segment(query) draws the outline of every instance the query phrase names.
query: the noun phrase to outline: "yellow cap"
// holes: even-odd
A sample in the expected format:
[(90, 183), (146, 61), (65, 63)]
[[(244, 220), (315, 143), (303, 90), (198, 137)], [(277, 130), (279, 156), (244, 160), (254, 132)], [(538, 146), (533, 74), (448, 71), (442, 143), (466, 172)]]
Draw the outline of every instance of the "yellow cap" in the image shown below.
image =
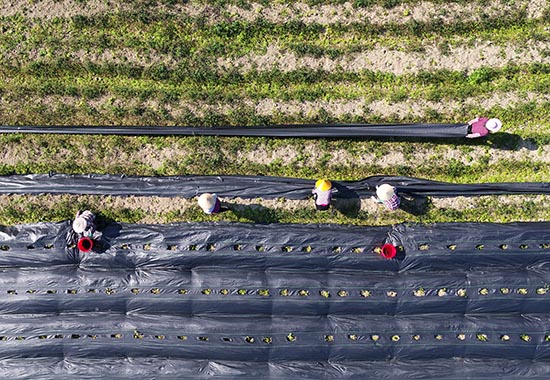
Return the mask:
[(331, 189), (332, 187), (332, 185), (330, 181), (326, 179), (319, 179), (321, 180), (316, 181), (315, 187), (320, 189), (322, 191), (327, 191)]

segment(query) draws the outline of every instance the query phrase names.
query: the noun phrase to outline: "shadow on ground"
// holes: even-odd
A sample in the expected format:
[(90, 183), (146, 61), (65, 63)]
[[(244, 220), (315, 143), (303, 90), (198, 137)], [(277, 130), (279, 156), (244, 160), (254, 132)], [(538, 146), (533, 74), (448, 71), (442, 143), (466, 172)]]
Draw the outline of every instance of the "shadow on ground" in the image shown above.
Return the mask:
[(237, 217), (249, 220), (258, 223), (275, 223), (279, 221), (276, 211), (260, 205), (243, 205), (227, 203), (223, 202), (222, 205), (225, 209), (232, 211)]
[(361, 208), (361, 201), (358, 195), (356, 197), (349, 199), (336, 198), (332, 201), (331, 205), (337, 210), (344, 215), (348, 217), (353, 218), (357, 217)]
[(412, 215), (417, 216), (423, 215), (427, 213), (430, 203), (429, 197), (418, 195), (414, 196), (406, 194), (408, 195), (401, 195), (401, 200), (400, 209)]

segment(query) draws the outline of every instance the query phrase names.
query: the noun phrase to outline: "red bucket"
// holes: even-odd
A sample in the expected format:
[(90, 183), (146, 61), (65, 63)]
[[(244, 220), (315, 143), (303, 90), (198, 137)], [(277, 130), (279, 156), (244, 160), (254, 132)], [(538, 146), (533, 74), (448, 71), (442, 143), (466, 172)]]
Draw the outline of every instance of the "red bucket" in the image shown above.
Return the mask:
[(82, 252), (88, 252), (92, 250), (93, 246), (93, 240), (90, 240), (92, 239), (86, 237), (82, 237), (78, 242), (77, 244), (77, 248)]
[(395, 246), (391, 244), (384, 244), (381, 249), (380, 255), (381, 254), (384, 258), (388, 259), (391, 259), (395, 257), (397, 251)]

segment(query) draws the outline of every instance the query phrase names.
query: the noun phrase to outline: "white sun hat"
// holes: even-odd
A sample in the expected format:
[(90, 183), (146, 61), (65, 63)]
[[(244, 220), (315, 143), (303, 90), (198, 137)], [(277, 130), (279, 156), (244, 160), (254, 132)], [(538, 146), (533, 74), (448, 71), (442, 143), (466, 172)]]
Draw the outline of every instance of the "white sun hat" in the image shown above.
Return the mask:
[(394, 196), (395, 192), (395, 191), (394, 187), (388, 184), (383, 184), (379, 186), (378, 185), (376, 192), (377, 196), (380, 200), (385, 201), (389, 200)]
[(215, 206), (217, 199), (217, 195), (215, 194), (205, 193), (200, 195), (198, 199), (198, 203), (199, 205), (205, 213), (210, 214), (213, 210)]
[(79, 234), (84, 232), (86, 229), (88, 225), (86, 219), (79, 217), (77, 217), (73, 222), (72, 226), (74, 231)]
[(493, 118), (488, 120), (485, 126), (490, 132), (495, 133), (493, 132), (497, 132), (501, 129), (502, 125), (502, 121), (496, 118)]

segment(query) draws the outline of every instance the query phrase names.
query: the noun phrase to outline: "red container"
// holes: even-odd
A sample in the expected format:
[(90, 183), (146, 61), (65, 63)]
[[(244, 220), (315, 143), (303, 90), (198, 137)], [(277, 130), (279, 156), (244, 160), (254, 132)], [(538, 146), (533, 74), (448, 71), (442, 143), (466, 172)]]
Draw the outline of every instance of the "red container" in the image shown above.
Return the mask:
[(391, 259), (395, 257), (397, 251), (395, 246), (391, 244), (384, 244), (381, 249), (381, 253), (380, 253), (383, 257), (387, 259)]
[(92, 239), (86, 237), (82, 237), (78, 242), (77, 244), (77, 248), (82, 252), (88, 252), (92, 250), (93, 246), (93, 240), (90, 240)]

